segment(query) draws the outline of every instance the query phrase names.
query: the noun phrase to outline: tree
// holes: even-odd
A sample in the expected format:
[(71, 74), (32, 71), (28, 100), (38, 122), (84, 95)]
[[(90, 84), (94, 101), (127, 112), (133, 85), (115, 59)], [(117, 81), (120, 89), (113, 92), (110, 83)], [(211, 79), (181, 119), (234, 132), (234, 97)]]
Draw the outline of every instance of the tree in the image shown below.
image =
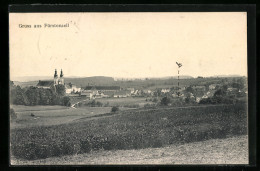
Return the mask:
[(62, 98), (62, 105), (66, 106), (70, 106), (71, 105), (70, 100), (71, 99), (67, 96), (66, 96)]
[(11, 91), (11, 101), (13, 104), (20, 105), (27, 105), (28, 103), (28, 101), (24, 91), (20, 86), (14, 86), (16, 87), (12, 90)]
[(102, 107), (103, 105), (101, 102), (97, 101), (96, 104), (98, 107)]
[(194, 93), (194, 89), (190, 86), (186, 88), (185, 91), (189, 93)]
[(111, 112), (115, 113), (115, 112), (119, 111), (119, 108), (117, 106), (113, 106), (111, 110)]
[(39, 88), (35, 87), (32, 86), (28, 88), (25, 93), (28, 100), (28, 104), (31, 105), (38, 105), (40, 102), (40, 94), (38, 89)]
[(64, 96), (65, 94), (65, 86), (61, 84), (57, 84), (59, 85), (56, 85), (56, 91), (59, 97), (60, 96)]
[(237, 80), (233, 82), (231, 86), (234, 88), (236, 88), (240, 90), (244, 88), (245, 86), (244, 87), (245, 81), (242, 79), (244, 78), (241, 78), (237, 79)]
[(189, 93), (188, 93), (185, 99), (185, 103), (190, 103), (191, 101), (191, 97)]
[(166, 96), (167, 97), (163, 97), (161, 100), (161, 105), (165, 105), (166, 107), (170, 102), (171, 104), (171, 99), (170, 98)]
[(214, 93), (214, 97), (222, 97), (226, 95), (226, 93), (223, 89), (219, 89)]

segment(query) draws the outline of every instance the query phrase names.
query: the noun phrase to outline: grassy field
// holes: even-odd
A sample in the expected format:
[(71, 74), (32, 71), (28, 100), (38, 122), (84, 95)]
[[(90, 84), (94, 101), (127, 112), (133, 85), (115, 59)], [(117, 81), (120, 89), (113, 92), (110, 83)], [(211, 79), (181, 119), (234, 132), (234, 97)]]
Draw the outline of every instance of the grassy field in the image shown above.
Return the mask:
[[(104, 105), (106, 105), (108, 102), (108, 106), (122, 106), (120, 107), (127, 106), (137, 106), (142, 107), (146, 104), (151, 104), (154, 102), (147, 102), (145, 97), (129, 97), (125, 98), (105, 98), (95, 99), (95, 101), (99, 101), (100, 102)], [(86, 104), (87, 103), (93, 100), (86, 100)]]
[(70, 100), (71, 104), (74, 104), (81, 101), (86, 100), (87, 100), (87, 98), (82, 96), (77, 96), (79, 97), (75, 96), (77, 97), (70, 97)]
[(79, 120), (76, 122), (66, 124), (47, 126), (41, 126), (32, 128), (26, 128), (12, 129), (10, 135), (12, 156), (29, 160), (68, 155), (87, 153), (99, 150), (123, 150), (164, 147), (173, 144), (179, 144), (219, 138), (225, 138), (230, 136), (247, 135), (247, 114), (245, 106), (223, 105), (225, 106), (212, 106), (173, 108), (169, 108), (145, 110), (138, 109), (122, 111), (116, 114), (105, 118), (101, 118), (93, 120)]
[(19, 112), (34, 111), (41, 111), (58, 110), (67, 109), (68, 107), (58, 105), (50, 106), (42, 106), (40, 105), (36, 106), (32, 106), (16, 105), (10, 105), (10, 108), (12, 108), (16, 111), (14, 112)]
[[(18, 128), (22, 128), (46, 126), (57, 125), (72, 122), (76, 120), (77, 121), (83, 118), (87, 118), (98, 115), (106, 113), (108, 113), (111, 111), (111, 107), (86, 107), (78, 109), (74, 109), (69, 107), (57, 106), (28, 106), (16, 105), (12, 105), (11, 108), (13, 108), (17, 115), (17, 119), (14, 121), (10, 123), (10, 128), (13, 129)], [(30, 115), (33, 113), (33, 117)]]
[(88, 153), (73, 155), (69, 155), (58, 157), (54, 157), (45, 159), (33, 160), (15, 159), (11, 160), (11, 163), (17, 165), (64, 165), (76, 165), (80, 164), (84, 165), (88, 164), (92, 165), (105, 164), (109, 165), (112, 164), (178, 164), (218, 164), (222, 165), (229, 164), (248, 164), (248, 137), (244, 135), (222, 139), (213, 139), (204, 141), (196, 142), (189, 143), (181, 145), (175, 144), (164, 147), (158, 148), (150, 148), (135, 150), (117, 150), (107, 151), (103, 150), (95, 151)]

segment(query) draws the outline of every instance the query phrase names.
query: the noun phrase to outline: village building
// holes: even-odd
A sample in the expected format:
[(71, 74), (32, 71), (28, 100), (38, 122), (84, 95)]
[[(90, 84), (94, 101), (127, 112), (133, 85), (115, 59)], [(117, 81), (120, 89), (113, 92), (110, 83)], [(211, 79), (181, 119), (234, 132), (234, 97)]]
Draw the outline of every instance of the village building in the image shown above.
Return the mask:
[(65, 84), (66, 94), (73, 94), (81, 92), (81, 88), (78, 88), (75, 84), (69, 83), (70, 84)]
[(197, 97), (196, 100), (197, 103), (199, 103), (201, 99), (200, 97)]
[(86, 86), (81, 92), (81, 96), (86, 96), (86, 97), (91, 99), (100, 98), (104, 98), (113, 97), (115, 92), (120, 91), (121, 88), (118, 86)]
[(166, 93), (170, 92), (170, 89), (163, 89), (162, 88), (161, 93)]
[(135, 90), (134, 88), (127, 88), (127, 90), (128, 90), (132, 93), (130, 94), (134, 94)]
[(86, 90), (95, 90), (93, 89), (104, 92), (109, 91), (113, 91), (111, 92), (116, 91), (117, 91), (121, 90), (120, 86), (87, 86), (83, 89)]
[(147, 94), (151, 94), (152, 92), (152, 91), (148, 89), (149, 90), (143, 90), (143, 93)]
[(114, 93), (114, 97), (117, 98), (123, 98), (131, 96), (131, 91), (127, 90), (120, 90), (122, 91), (118, 91)]
[(61, 84), (64, 85), (64, 82), (63, 73), (61, 69), (60, 77), (58, 77), (57, 72), (57, 71), (55, 68), (54, 79), (53, 81), (48, 80), (44, 81), (39, 80), (38, 84), (35, 86), (38, 88), (50, 89), (51, 87), (57, 85)]
[(205, 97), (210, 98), (208, 97), (213, 97), (215, 93), (215, 90), (209, 90), (209, 92), (208, 90), (204, 96)]
[(35, 86), (38, 88), (49, 89), (54, 85), (53, 81), (43, 81), (39, 80), (38, 84)]
[(36, 86), (38, 88), (51, 89), (49, 88), (54, 87), (54, 89), (56, 85), (64, 85), (65, 87), (65, 92), (67, 95), (76, 94), (74, 93), (79, 93), (81, 90), (81, 88), (79, 88), (75, 85), (71, 83), (67, 84), (65, 84), (64, 79), (63, 71), (61, 70), (59, 78), (57, 72), (57, 71), (55, 68), (54, 77), (53, 81), (49, 80), (47, 80), (41, 81), (40, 79)]
[(209, 90), (214, 90), (220, 85), (218, 84), (213, 84), (209, 85)]
[(93, 99), (93, 95), (92, 91), (82, 90), (80, 94), (80, 96), (83, 96), (89, 99)]

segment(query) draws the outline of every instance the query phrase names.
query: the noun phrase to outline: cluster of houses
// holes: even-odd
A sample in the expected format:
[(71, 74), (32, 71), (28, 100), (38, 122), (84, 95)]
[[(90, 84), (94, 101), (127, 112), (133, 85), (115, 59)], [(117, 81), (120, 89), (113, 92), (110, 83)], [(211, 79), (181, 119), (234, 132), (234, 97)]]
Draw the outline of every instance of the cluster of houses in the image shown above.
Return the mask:
[[(175, 97), (179, 97), (184, 98), (188, 97), (197, 101), (198, 103), (202, 99), (208, 98), (213, 96), (215, 92), (221, 85), (219, 84), (212, 84), (207, 87), (205, 86), (197, 85), (191, 86), (192, 90), (197, 93), (195, 94), (189, 91), (185, 91), (187, 87), (184, 86), (179, 88), (178, 90), (173, 90), (169, 88), (164, 88), (153, 90), (147, 89), (143, 89), (127, 88), (123, 89), (119, 86), (87, 86), (83, 88), (82, 87), (78, 87), (74, 84), (70, 83), (64, 83), (63, 72), (60, 72), (60, 76), (59, 78), (55, 69), (54, 77), (54, 81), (43, 81), (39, 80), (37, 87), (47, 89), (54, 85), (58, 85), (60, 84), (65, 86), (65, 91), (67, 96), (83, 96), (89, 99), (104, 98), (123, 98), (133, 96), (158, 96), (158, 92), (159, 90), (161, 95), (167, 94)], [(239, 92), (243, 91), (232, 87), (228, 87), (226, 91), (230, 93), (235, 92)], [(243, 90), (245, 94), (248, 91)]]

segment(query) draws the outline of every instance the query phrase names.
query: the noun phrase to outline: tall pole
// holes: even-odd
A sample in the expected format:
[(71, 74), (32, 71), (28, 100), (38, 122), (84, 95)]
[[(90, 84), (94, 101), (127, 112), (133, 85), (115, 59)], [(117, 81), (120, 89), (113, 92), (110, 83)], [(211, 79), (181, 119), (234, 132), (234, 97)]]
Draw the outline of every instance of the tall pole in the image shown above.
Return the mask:
[(177, 93), (179, 98), (180, 94), (179, 89), (180, 89), (179, 82), (179, 75), (180, 67), (183, 65), (180, 63), (176, 62), (176, 63), (178, 66), (178, 88)]
[(179, 84), (179, 66), (178, 69), (178, 91), (177, 89), (178, 98), (180, 96), (179, 89), (180, 89)]
[(178, 89), (179, 87), (179, 68), (178, 70)]

